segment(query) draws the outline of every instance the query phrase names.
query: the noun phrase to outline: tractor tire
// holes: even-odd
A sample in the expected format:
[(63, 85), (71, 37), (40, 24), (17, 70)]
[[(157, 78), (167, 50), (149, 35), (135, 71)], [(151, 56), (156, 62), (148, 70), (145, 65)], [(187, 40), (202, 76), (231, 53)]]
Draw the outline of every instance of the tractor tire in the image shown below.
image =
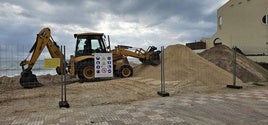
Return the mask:
[(118, 71), (119, 75), (121, 78), (125, 78), (133, 76), (133, 68), (129, 65), (123, 65), (123, 67), (122, 65)]
[(78, 68), (78, 78), (82, 81), (93, 81), (95, 77), (94, 62), (92, 61), (84, 61), (86, 62), (81, 62)]

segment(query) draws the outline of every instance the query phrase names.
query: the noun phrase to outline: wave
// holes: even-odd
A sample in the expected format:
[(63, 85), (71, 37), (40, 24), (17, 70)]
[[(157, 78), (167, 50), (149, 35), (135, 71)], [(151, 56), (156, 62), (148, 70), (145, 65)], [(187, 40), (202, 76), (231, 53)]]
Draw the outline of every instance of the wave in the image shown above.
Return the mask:
[[(21, 68), (17, 68), (13, 67), (3, 68), (1, 66), (0, 71), (14, 70), (23, 70)], [(39, 67), (35, 67), (31, 70), (56, 70), (54, 69), (50, 69)]]
[[(4, 71), (0, 71), (0, 77), (5, 76), (11, 77), (20, 75), (22, 71), (23, 70), (8, 70)], [(55, 75), (57, 74), (56, 71), (57, 70), (52, 70), (54, 69), (50, 70), (32, 70), (32, 73), (38, 76), (43, 75), (48, 75), (46, 74)]]

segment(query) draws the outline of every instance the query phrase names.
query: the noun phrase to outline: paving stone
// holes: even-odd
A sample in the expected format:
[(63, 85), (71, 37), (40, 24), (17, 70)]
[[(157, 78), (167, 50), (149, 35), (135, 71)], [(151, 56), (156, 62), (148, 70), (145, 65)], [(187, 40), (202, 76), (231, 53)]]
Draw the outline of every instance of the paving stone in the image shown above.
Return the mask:
[(182, 99), (179, 101), (186, 103), (192, 102), (192, 100), (190, 99)]
[(107, 122), (101, 122), (97, 123), (91, 123), (94, 125), (109, 125), (109, 123)]
[(121, 119), (129, 119), (133, 118), (133, 116), (129, 114), (120, 114), (117, 116)]
[(186, 122), (181, 122), (179, 123), (174, 123), (171, 125), (192, 125)]
[(152, 110), (149, 111), (144, 111), (143, 113), (146, 115), (153, 115), (157, 113)]
[(222, 99), (214, 98), (210, 99), (213, 101), (220, 102), (224, 102), (224, 100)]
[(155, 120), (151, 122), (154, 123), (156, 125), (172, 125), (172, 122), (171, 121), (163, 120)]
[[(225, 94), (225, 96), (232, 97), (236, 96), (236, 95), (232, 93), (233, 94)], [(245, 94), (247, 94), (246, 92)]]
[(239, 96), (245, 98), (250, 98), (251, 96), (247, 94), (243, 94)]
[(128, 113), (133, 113), (139, 111), (137, 109), (133, 108), (129, 109), (126, 109)]
[(194, 101), (195, 103), (202, 104), (206, 104), (208, 102), (200, 100), (198, 101)]
[(165, 118), (158, 114), (154, 114), (156, 115), (151, 115), (147, 117), (150, 118), (152, 120), (161, 120)]
[(148, 116), (141, 116), (139, 117), (135, 117), (136, 120), (140, 122), (151, 121), (150, 117), (149, 119)]
[(128, 119), (121, 119), (122, 122), (126, 124), (132, 124), (139, 123), (139, 121), (133, 118), (129, 119), (131, 118), (126, 118)]
[(75, 124), (80, 125), (86, 124), (99, 125), (177, 125), (202, 124), (213, 124), (217, 123), (238, 124), (268, 124), (268, 114), (267, 116), (268, 108), (268, 90), (258, 90), (254, 91), (236, 92), (225, 94), (204, 94), (200, 95), (198, 94), (178, 96), (163, 98), (158, 98), (135, 102), (133, 104), (121, 105), (111, 105), (82, 108), (60, 109), (41, 112), (25, 113), (23, 112), (10, 117), (4, 116), (0, 116), (0, 125), (12, 124), (17, 125), (23, 124), (34, 125), (49, 125), (47, 124), (56, 125), (71, 125)]
[(134, 117), (139, 117), (144, 116), (146, 115), (142, 112), (133, 112), (135, 113), (130, 113), (130, 115), (132, 115)]
[(114, 113), (118, 114), (127, 114), (129, 112), (126, 110), (119, 110)]
[(160, 115), (164, 118), (174, 117), (178, 115), (177, 114), (170, 112), (166, 112), (168, 113), (162, 113), (158, 115)]
[(106, 121), (105, 117), (96, 117), (98, 118), (93, 118), (92, 117), (91, 122), (98, 123), (105, 122)]
[(210, 96), (210, 98), (222, 99), (223, 97), (220, 95), (214, 95)]
[(86, 120), (77, 120), (76, 119), (75, 124), (78, 125), (90, 124), (90, 121)]
[(235, 100), (239, 99), (238, 98), (233, 96), (228, 96), (230, 97), (226, 97), (226, 99)]
[(12, 121), (16, 119), (16, 116), (11, 116), (9, 117), (1, 118), (0, 122), (3, 121)]
[(29, 122), (29, 118), (17, 118), (11, 123), (14, 124), (27, 124)]
[(33, 122), (28, 122), (27, 125), (43, 125), (44, 121), (31, 121)]
[(13, 121), (14, 120), (10, 121), (6, 120), (8, 121), (0, 121), (0, 125), (11, 125)]
[(151, 107), (150, 109), (149, 106), (144, 107), (146, 106), (139, 108), (137, 109), (142, 112), (149, 111), (151, 111)]
[(117, 116), (107, 116), (105, 117), (106, 121), (114, 121), (119, 119), (119, 117)]
[(159, 114), (165, 113), (168, 112), (162, 109), (157, 109), (153, 111)]
[(184, 106), (191, 106), (191, 104), (190, 103), (180, 102), (182, 103), (178, 103), (177, 105)]
[(263, 95), (256, 95), (255, 98), (260, 99), (266, 99), (268, 98)]
[(258, 100), (260, 101), (268, 103), (268, 99), (260, 99), (262, 100)]
[(125, 125), (125, 123), (123, 121), (119, 120), (112, 120), (114, 121), (109, 121), (109, 125)]
[(171, 117), (167, 118), (167, 120), (172, 122), (175, 123), (186, 122), (184, 120), (178, 117)]

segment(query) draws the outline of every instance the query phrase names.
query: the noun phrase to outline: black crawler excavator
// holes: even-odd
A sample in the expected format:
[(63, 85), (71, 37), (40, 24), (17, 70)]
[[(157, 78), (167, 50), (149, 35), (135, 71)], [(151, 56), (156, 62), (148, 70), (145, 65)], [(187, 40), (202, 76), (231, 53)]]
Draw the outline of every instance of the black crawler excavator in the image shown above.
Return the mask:
[[(127, 57), (129, 56), (131, 57), (138, 58), (143, 64), (150, 65), (160, 65), (160, 58), (159, 54), (161, 53), (155, 46), (151, 46), (146, 50), (141, 48), (137, 48), (133, 50), (129, 50), (130, 46), (118, 45), (111, 51), (110, 46), (106, 46), (104, 33), (87, 32), (87, 33), (73, 34), (76, 39), (75, 50), (75, 54), (70, 56), (70, 60), (69, 63), (66, 62), (68, 69), (63, 69), (63, 65), (56, 68), (57, 74), (68, 73), (72, 76), (78, 76), (79, 79), (83, 81), (94, 81), (95, 77), (94, 57), (94, 53), (112, 53), (114, 72), (115, 76), (118, 76), (123, 78), (127, 77), (131, 77), (133, 74), (133, 68), (129, 64)], [(30, 50), (28, 55), (25, 60), (24, 60), (19, 64), (22, 68), (21, 76), (20, 81), (20, 85), (25, 88), (30, 88), (39, 87), (43, 85), (37, 81), (36, 75), (33, 74), (31, 70), (39, 57), (44, 48), (47, 47), (48, 50), (52, 58), (58, 58), (62, 61), (64, 61), (64, 56), (56, 42), (52, 38), (50, 28), (43, 28), (37, 35), (36, 41)], [(108, 42), (110, 42), (108, 36)], [(29, 56), (31, 58), (28, 60)]]

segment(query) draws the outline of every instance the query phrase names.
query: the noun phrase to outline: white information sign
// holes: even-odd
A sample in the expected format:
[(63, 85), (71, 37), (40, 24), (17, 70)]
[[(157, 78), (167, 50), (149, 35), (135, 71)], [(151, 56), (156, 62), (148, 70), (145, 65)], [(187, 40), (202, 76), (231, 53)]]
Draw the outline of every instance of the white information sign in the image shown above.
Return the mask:
[(96, 78), (101, 77), (113, 77), (113, 63), (112, 54), (110, 53), (94, 53), (95, 61), (95, 76)]

